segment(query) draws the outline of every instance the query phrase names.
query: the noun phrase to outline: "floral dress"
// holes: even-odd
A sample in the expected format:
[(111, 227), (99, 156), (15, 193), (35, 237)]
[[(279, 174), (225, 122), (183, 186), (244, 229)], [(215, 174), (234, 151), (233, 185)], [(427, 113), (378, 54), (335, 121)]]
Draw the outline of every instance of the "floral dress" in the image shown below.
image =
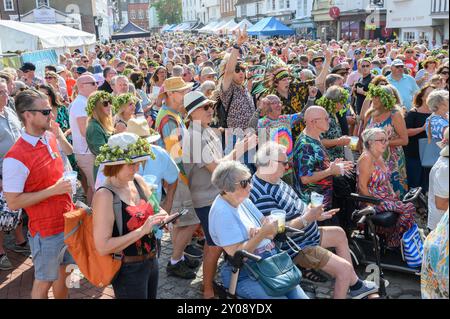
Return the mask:
[(422, 264), (421, 279), (421, 293), (423, 299), (449, 299), (449, 214), (448, 210), (442, 217), (435, 230), (430, 233), (424, 243), (424, 252)]
[[(326, 132), (321, 134), (321, 139), (327, 139), (331, 140), (336, 139), (342, 137), (342, 130), (340, 125), (337, 120), (336, 115), (330, 115), (329, 126), (329, 130)], [(338, 158), (344, 158), (345, 156), (344, 151), (344, 147), (342, 146), (337, 146), (333, 147), (327, 148), (327, 151), (330, 158), (330, 161), (333, 161)]]
[[(374, 163), (375, 168), (370, 178), (368, 185), (368, 189), (370, 196), (382, 199), (382, 203), (374, 207), (377, 213), (390, 212), (394, 212), (399, 214), (395, 227), (391, 228), (387, 228), (377, 227), (376, 231), (378, 235), (381, 235), (386, 240), (389, 247), (399, 247), (404, 232), (411, 228), (415, 221), (413, 215), (415, 208), (412, 203), (403, 203), (393, 191), (390, 181), (391, 180), (389, 167), (386, 172), (375, 161)], [(357, 176), (359, 176), (359, 166), (358, 168), (358, 172)]]
[[(398, 198), (403, 198), (408, 190), (407, 176), (405, 155), (402, 146), (388, 146), (383, 156), (383, 158), (388, 165), (390, 173), (392, 171), (390, 181), (392, 185), (394, 191)], [(393, 111), (387, 119), (380, 123), (374, 121), (372, 117), (370, 117), (366, 129), (371, 128), (381, 128), (385, 131), (387, 135), (389, 140), (399, 137), (394, 127), (392, 118), (396, 111)]]

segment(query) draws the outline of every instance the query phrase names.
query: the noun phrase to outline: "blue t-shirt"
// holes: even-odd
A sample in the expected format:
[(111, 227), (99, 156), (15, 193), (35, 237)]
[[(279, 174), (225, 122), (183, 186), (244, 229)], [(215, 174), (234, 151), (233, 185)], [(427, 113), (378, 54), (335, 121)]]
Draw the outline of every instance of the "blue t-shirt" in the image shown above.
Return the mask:
[(173, 159), (170, 156), (164, 149), (156, 145), (152, 145), (152, 150), (155, 156), (154, 160), (150, 158), (144, 165), (140, 167), (139, 174), (140, 176), (148, 175), (152, 175), (156, 176), (155, 184), (158, 185), (157, 193), (157, 197), (160, 202), (162, 194), (162, 180), (164, 180), (170, 184), (174, 183), (178, 178), (179, 170)]
[(408, 111), (411, 109), (412, 105), (413, 98), (419, 89), (419, 88), (414, 78), (409, 75), (404, 74), (401, 80), (397, 81), (393, 79), (391, 73), (387, 78), (388, 82), (395, 87), (398, 91), (402, 100), (402, 104), (406, 107)]
[(449, 126), (449, 124), (448, 120), (438, 115), (430, 115), (426, 120), (425, 127), (425, 131), (428, 138), (428, 131), (429, 133), (428, 127), (431, 121), (431, 138), (442, 140), (443, 138), (444, 129)]
[[(251, 228), (256, 228), (261, 227), (261, 220), (264, 216), (260, 212), (248, 198), (237, 208), (232, 206), (219, 195), (218, 195), (212, 205), (209, 215), (209, 231), (212, 239), (216, 245), (221, 247), (228, 246), (244, 242), (249, 239), (249, 232)], [(258, 244), (257, 248), (266, 246), (272, 242), (268, 239), (264, 239)]]

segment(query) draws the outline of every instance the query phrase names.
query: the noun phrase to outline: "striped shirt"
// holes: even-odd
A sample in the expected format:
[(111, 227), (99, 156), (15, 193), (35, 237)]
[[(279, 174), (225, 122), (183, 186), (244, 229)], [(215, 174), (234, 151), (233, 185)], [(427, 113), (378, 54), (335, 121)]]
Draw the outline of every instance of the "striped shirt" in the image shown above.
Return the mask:
[[(252, 189), (250, 195), (250, 199), (263, 215), (266, 216), (270, 215), (272, 210), (280, 209), (286, 211), (286, 223), (303, 215), (306, 210), (306, 205), (299, 197), (292, 187), (282, 181), (277, 184), (271, 184), (262, 180), (255, 175), (252, 177)], [(308, 225), (304, 230), (304, 235), (296, 235), (290, 236), (301, 249), (313, 246), (318, 246), (320, 243), (320, 234), (317, 223), (316, 221)], [(281, 249), (287, 251), (291, 258), (295, 258), (296, 254), (287, 244), (283, 243)]]

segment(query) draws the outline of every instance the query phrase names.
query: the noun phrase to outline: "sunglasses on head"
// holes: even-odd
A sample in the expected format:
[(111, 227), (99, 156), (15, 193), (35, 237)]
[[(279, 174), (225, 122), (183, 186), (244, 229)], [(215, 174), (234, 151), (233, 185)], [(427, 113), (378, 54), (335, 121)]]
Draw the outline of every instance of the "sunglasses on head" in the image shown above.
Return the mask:
[(29, 110), (25, 110), (20, 113), (23, 113), (28, 111), (31, 112), (38, 112), (45, 116), (49, 116), (52, 110), (50, 109), (43, 110), (31, 109), (27, 109)]
[(250, 177), (249, 179), (240, 181), (241, 182), (235, 184), (240, 184), (240, 185), (243, 189), (248, 188), (246, 187), (252, 183), (252, 178)]

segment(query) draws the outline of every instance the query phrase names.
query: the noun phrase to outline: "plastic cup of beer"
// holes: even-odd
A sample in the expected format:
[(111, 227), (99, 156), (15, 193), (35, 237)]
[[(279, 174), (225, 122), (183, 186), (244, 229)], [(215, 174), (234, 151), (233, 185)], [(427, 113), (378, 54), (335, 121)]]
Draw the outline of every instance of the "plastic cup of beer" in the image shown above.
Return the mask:
[(285, 211), (281, 210), (274, 210), (272, 211), (271, 212), (271, 217), (277, 220), (278, 224), (278, 233), (282, 233), (285, 231), (286, 213)]
[(324, 196), (315, 192), (312, 192), (311, 195), (311, 200), (310, 202), (312, 207), (317, 207), (323, 204), (323, 202)]
[(75, 171), (72, 171), (68, 172), (64, 172), (63, 177), (63, 179), (71, 182), (72, 190), (72, 195), (75, 195), (77, 191), (77, 177), (78, 173)]
[(350, 147), (352, 151), (355, 151), (357, 148), (357, 146), (359, 139), (357, 136), (351, 136)]

